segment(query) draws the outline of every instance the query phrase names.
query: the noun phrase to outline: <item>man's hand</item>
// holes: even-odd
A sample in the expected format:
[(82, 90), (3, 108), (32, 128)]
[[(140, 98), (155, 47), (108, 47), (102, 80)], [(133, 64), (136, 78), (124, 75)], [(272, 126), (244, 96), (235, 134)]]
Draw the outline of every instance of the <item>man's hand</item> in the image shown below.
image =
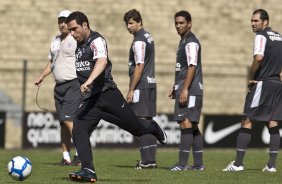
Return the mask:
[(126, 99), (128, 103), (132, 103), (133, 102), (134, 90), (128, 90), (128, 92), (126, 98)]
[(188, 98), (187, 100), (188, 94), (188, 90), (186, 89), (182, 89), (180, 94), (179, 101), (179, 105), (183, 106), (187, 105), (187, 104)]
[(89, 82), (88, 80), (83, 84), (81, 85), (80, 89), (82, 94), (85, 94), (89, 92), (90, 90), (90, 89), (92, 82)]
[(42, 82), (44, 77), (43, 76), (41, 73), (35, 80), (34, 84), (37, 86), (40, 86), (41, 82)]
[(250, 92), (252, 86), (258, 83), (258, 81), (254, 80), (249, 80), (248, 83), (248, 92)]

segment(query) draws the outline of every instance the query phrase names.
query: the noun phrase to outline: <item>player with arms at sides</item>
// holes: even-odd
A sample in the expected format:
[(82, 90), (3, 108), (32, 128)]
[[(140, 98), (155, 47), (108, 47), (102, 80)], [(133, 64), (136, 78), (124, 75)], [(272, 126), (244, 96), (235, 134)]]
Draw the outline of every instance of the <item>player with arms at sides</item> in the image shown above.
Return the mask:
[(58, 18), (58, 24), (61, 34), (54, 37), (52, 41), (50, 51), (49, 58), (50, 60), (39, 76), (35, 79), (35, 85), (39, 86), (43, 81), (43, 79), (52, 72), (55, 79), (56, 84), (54, 88), (54, 94), (56, 111), (58, 115), (60, 121), (61, 129), (61, 142), (63, 153), (63, 158), (60, 164), (65, 165), (81, 165), (76, 152), (72, 162), (70, 157), (71, 145), (72, 132), (73, 124), (73, 120), (80, 101), (80, 95), (79, 82), (77, 78), (75, 66), (75, 51), (77, 43), (74, 39), (70, 34), (66, 23), (66, 19), (71, 12), (68, 10), (64, 10), (59, 13)]
[[(135, 113), (139, 119), (146, 119), (150, 121), (156, 114), (156, 101), (157, 95), (156, 90), (155, 67), (155, 56), (154, 41), (150, 33), (145, 30), (144, 29), (141, 15), (139, 11), (133, 8), (124, 14), (124, 21), (129, 32), (129, 33), (134, 35), (134, 38), (130, 48), (129, 59), (129, 74), (130, 80), (128, 92), (126, 96), (126, 100), (131, 106)], [(136, 165), (135, 169), (155, 168), (157, 167), (156, 160), (156, 155), (157, 141), (155, 137), (150, 134), (146, 134), (137, 138), (139, 148), (141, 155), (141, 159)]]
[[(205, 168), (203, 164), (203, 138), (198, 126), (200, 118), (203, 100), (203, 82), (202, 75), (201, 52), (201, 46), (199, 41), (191, 31), (192, 23), (192, 19), (190, 13), (186, 11), (180, 11), (175, 14), (174, 18), (176, 31), (181, 36), (176, 56), (175, 81), (174, 85), (169, 94), (169, 98), (175, 99), (174, 119), (179, 123), (181, 132), (179, 150), (179, 162), (170, 168), (172, 171), (191, 170), (204, 170)], [(191, 167), (188, 164), (189, 155), (191, 147), (193, 152), (194, 163)]]
[(244, 171), (243, 163), (243, 159), (249, 143), (251, 139), (251, 132), (253, 121), (265, 122), (270, 134), (269, 154), (269, 158), (268, 162), (262, 171), (271, 172), (276, 172), (275, 164), (280, 144), (280, 136), (278, 122), (282, 120), (282, 84), (280, 78), (280, 74), (282, 66), (282, 35), (272, 30), (269, 26), (269, 17), (267, 12), (262, 9), (258, 9), (253, 12), (251, 19), (251, 25), (254, 33), (256, 33), (254, 43), (253, 60), (248, 77), (248, 93), (246, 97), (244, 111), (244, 116), (241, 121), (241, 128), (237, 138), (236, 155), (236, 159), (229, 164), (223, 171)]
[(155, 121), (137, 118), (134, 112), (124, 98), (113, 80), (111, 72), (112, 65), (108, 55), (107, 43), (101, 34), (90, 29), (88, 18), (84, 13), (78, 11), (71, 13), (67, 19), (68, 29), (77, 42), (76, 57), (76, 67), (77, 75), (81, 85), (80, 90), (84, 97), (80, 105), (74, 122), (73, 135), (73, 141), (76, 146), (81, 163), (81, 167), (80, 171), (68, 174), (71, 179), (76, 181), (97, 182), (97, 176), (94, 168), (91, 144), (89, 138), (101, 119), (114, 124), (136, 136), (141, 136), (145, 134), (153, 134), (161, 144), (165, 144), (167, 141), (166, 135), (161, 129)]

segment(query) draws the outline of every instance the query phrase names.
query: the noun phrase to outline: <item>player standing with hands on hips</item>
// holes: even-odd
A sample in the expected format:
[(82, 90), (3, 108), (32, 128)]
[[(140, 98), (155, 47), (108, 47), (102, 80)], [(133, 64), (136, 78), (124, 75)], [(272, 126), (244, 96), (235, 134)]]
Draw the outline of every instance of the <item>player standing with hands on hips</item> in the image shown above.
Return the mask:
[[(142, 18), (140, 12), (135, 9), (133, 9), (125, 13), (124, 17), (124, 21), (129, 32), (129, 33), (134, 35), (134, 39), (130, 48), (129, 59), (129, 72), (130, 82), (128, 92), (126, 96), (127, 101), (131, 106), (135, 113), (139, 119), (146, 119), (150, 121), (156, 114), (156, 104), (157, 94), (156, 90), (155, 67), (155, 56), (154, 41), (150, 33), (144, 30), (143, 25)], [(141, 160), (137, 164), (135, 169), (157, 168), (156, 159), (157, 140), (152, 134), (147, 134), (137, 138), (138, 144), (139, 149), (141, 154)]]
[(275, 164), (280, 145), (280, 134), (278, 125), (278, 121), (282, 121), (282, 83), (280, 78), (280, 74), (282, 66), (282, 35), (272, 30), (269, 26), (269, 17), (267, 12), (262, 9), (256, 9), (253, 13), (251, 20), (251, 24), (253, 31), (256, 35), (254, 41), (253, 60), (248, 77), (248, 93), (246, 97), (244, 111), (244, 116), (241, 121), (241, 128), (237, 138), (236, 159), (229, 164), (223, 171), (244, 171), (243, 160), (244, 156), (251, 138), (251, 132), (253, 121), (257, 121), (264, 122), (268, 128), (270, 136), (269, 151), (269, 158), (268, 162), (262, 171), (269, 172), (276, 172)]
[(78, 108), (79, 103), (81, 99), (80, 97), (79, 82), (77, 78), (75, 66), (75, 51), (77, 44), (73, 37), (70, 34), (66, 23), (66, 19), (71, 12), (68, 10), (64, 10), (59, 13), (58, 18), (58, 24), (61, 34), (54, 37), (52, 41), (50, 51), (49, 58), (50, 60), (39, 76), (35, 79), (35, 84), (39, 87), (45, 77), (51, 73), (53, 73), (55, 80), (56, 84), (54, 88), (54, 94), (56, 111), (58, 115), (60, 121), (61, 129), (61, 141), (63, 153), (63, 158), (60, 164), (65, 165), (81, 165), (76, 152), (73, 161), (71, 161), (70, 153), (72, 133), (73, 123), (75, 113)]
[[(179, 150), (179, 162), (170, 168), (172, 171), (191, 170), (204, 170), (205, 168), (203, 164), (203, 138), (198, 126), (201, 113), (203, 97), (203, 88), (201, 56), (201, 46), (199, 41), (191, 31), (192, 23), (192, 19), (190, 13), (186, 11), (180, 11), (175, 14), (174, 18), (176, 31), (181, 36), (176, 56), (175, 79), (174, 85), (170, 92), (169, 97), (175, 100), (175, 104), (174, 119), (179, 123), (181, 131)], [(189, 154), (192, 146), (194, 160), (194, 164), (191, 166), (188, 165)]]
[(76, 57), (76, 67), (77, 75), (81, 85), (80, 88), (84, 98), (80, 105), (74, 122), (73, 135), (73, 140), (78, 152), (79, 157), (82, 165), (80, 171), (68, 174), (71, 179), (76, 181), (97, 182), (97, 177), (93, 163), (92, 149), (89, 138), (101, 119), (114, 124), (136, 136), (141, 136), (145, 134), (153, 134), (161, 144), (165, 144), (167, 141), (166, 135), (154, 120), (138, 119), (130, 106), (123, 97), (112, 78), (111, 71), (112, 65), (108, 55), (107, 42), (100, 33), (90, 30), (89, 21), (85, 14), (81, 12), (72, 12), (67, 19), (68, 29), (77, 42)]

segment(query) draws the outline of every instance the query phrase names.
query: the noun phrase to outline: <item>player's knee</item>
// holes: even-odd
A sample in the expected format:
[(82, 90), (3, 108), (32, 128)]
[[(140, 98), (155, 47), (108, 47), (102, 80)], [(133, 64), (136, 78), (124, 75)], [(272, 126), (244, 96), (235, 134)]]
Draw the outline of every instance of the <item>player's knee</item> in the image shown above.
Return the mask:
[(268, 129), (270, 135), (271, 134), (280, 134), (279, 129), (279, 127), (277, 126), (273, 127)]
[(179, 122), (180, 126), (181, 129), (192, 128), (193, 128), (193, 126), (192, 122), (191, 122), (187, 119), (181, 122)]
[(252, 129), (252, 121), (251, 120), (247, 118), (243, 118), (241, 121), (241, 128)]
[(251, 129), (247, 128), (240, 128), (239, 132), (242, 133), (246, 133), (251, 134)]

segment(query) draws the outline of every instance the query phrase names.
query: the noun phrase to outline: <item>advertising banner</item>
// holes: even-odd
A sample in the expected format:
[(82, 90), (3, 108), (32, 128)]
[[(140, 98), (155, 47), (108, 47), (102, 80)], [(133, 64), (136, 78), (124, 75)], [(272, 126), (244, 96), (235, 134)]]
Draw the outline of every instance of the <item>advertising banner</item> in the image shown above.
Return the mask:
[[(54, 147), (59, 147), (61, 139), (60, 136), (60, 125), (59, 121), (54, 113), (50, 112), (27, 112), (24, 114), (23, 131), (23, 147), (26, 148)], [(97, 127), (90, 137), (90, 140), (92, 147), (132, 147), (136, 148), (137, 145), (134, 136), (120, 128), (114, 125), (103, 120), (101, 120)], [(168, 138), (168, 146), (175, 146), (179, 144), (180, 136), (180, 132), (178, 123), (172, 121), (172, 115), (161, 114), (155, 117), (155, 119), (162, 128), (166, 131)]]
[[(239, 130), (241, 126), (241, 121), (242, 115), (204, 115), (204, 147), (209, 148), (207, 147), (218, 148), (223, 148), (236, 147), (236, 141)], [(269, 141), (270, 136), (267, 128), (263, 122), (254, 122), (251, 134), (252, 135), (251, 140), (249, 147), (255, 148), (259, 148), (268, 147)], [(280, 133), (282, 130), (280, 127)]]

